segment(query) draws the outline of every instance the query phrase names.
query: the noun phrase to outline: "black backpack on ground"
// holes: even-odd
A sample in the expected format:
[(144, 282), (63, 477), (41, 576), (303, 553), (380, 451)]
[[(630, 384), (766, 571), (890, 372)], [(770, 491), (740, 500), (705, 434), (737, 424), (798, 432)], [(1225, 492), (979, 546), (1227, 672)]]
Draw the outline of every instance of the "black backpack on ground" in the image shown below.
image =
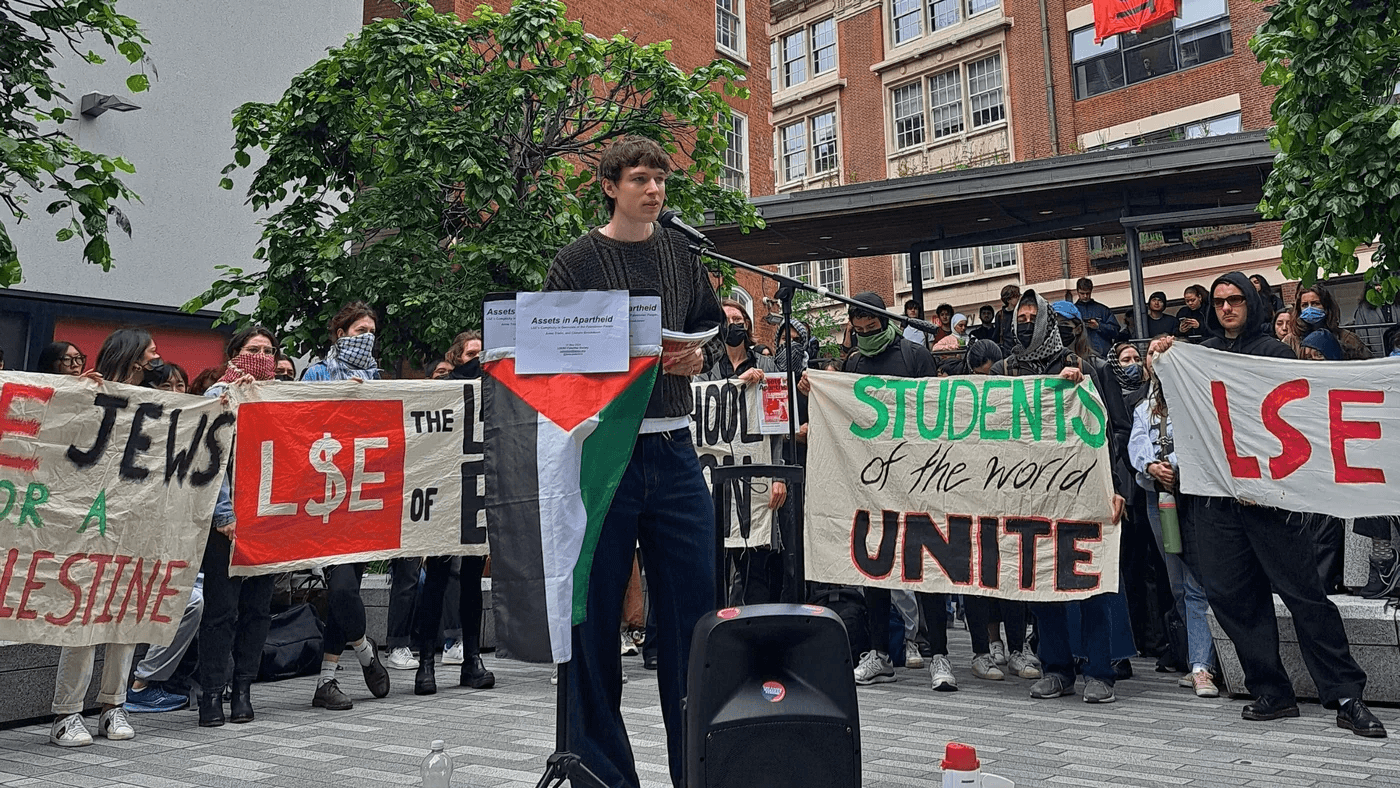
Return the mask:
[(869, 629), (869, 615), (864, 596), (859, 589), (850, 587), (818, 585), (808, 603), (832, 609), (841, 619), (846, 629), (854, 663), (858, 662), (861, 654), (870, 650)]
[(273, 681), (315, 674), (319, 669), (322, 657), (324, 626), (311, 604), (303, 603), (273, 614), (267, 638), (264, 644), (258, 681)]

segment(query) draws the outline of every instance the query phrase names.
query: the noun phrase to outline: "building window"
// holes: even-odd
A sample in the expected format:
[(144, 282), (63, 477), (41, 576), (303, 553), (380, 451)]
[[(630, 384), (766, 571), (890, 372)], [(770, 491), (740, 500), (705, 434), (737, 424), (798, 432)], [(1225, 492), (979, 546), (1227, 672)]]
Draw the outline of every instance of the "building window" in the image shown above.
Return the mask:
[(933, 31), (941, 30), (956, 24), (961, 21), (960, 6), (962, 0), (931, 0), (928, 7), (930, 23), (929, 28)]
[(743, 37), (743, 0), (716, 0), (716, 41), (719, 48), (737, 55), (742, 56), (745, 50)]
[(724, 131), (727, 144), (721, 178), (721, 183), (728, 188), (748, 194), (748, 170), (747, 119), (742, 114), (732, 113), (731, 126)]
[(836, 49), (836, 25), (834, 19), (827, 19), (813, 25), (810, 32), (811, 42), (812, 71), (813, 75), (818, 75), (834, 70), (837, 64)]
[(770, 88), (770, 93), (775, 93), (779, 90), (778, 72), (779, 60), (778, 45), (776, 40), (770, 42), (770, 66), (769, 70)]
[(1142, 134), (1135, 137), (1120, 140), (1100, 146), (1096, 149), (1119, 149), (1152, 143), (1226, 135), (1240, 132), (1242, 127), (1240, 111)]
[(930, 98), (933, 135), (935, 139), (959, 133), (963, 130), (963, 114), (960, 72), (956, 69), (935, 76), (930, 79)]
[(822, 176), (837, 172), (839, 167), (837, 119), (834, 109), (782, 126), (779, 131), (783, 183), (798, 182), (809, 176)]
[(817, 260), (818, 285), (837, 295), (845, 295), (845, 271), (844, 260), (840, 259)]
[[(925, 283), (932, 283), (965, 277), (981, 273), (1002, 273), (1012, 271), (1018, 265), (1018, 246), (1014, 244), (952, 249), (923, 253), (920, 258), (920, 273)], [(908, 254), (895, 256), (896, 277), (901, 283), (909, 284)]]
[(922, 0), (892, 0), (891, 10), (894, 44), (899, 45), (922, 35)]
[(781, 151), (784, 181), (789, 182), (797, 181), (806, 177), (807, 172), (806, 135), (806, 122), (804, 120), (781, 128)]
[(811, 171), (813, 175), (819, 175), (836, 170), (838, 165), (836, 119), (835, 110), (811, 117)]
[(1131, 84), (1135, 84), (1184, 68), (1228, 57), (1234, 52), (1227, 0), (1183, 0), (1179, 17), (1136, 33), (1125, 33), (1109, 37), (1100, 43), (1094, 44), (1094, 28), (1090, 26), (1071, 32), (1071, 52), (1074, 65), (1076, 98), (1083, 99)]
[(967, 68), (972, 127), (979, 128), (1003, 120), (1005, 116), (1000, 55), (997, 54), (983, 60), (970, 63)]
[[(966, 68), (966, 84), (963, 69), (954, 68), (928, 78), (929, 106), (927, 124), (924, 117), (922, 84), (918, 82), (896, 88), (892, 93), (896, 149), (900, 150), (922, 144), (925, 140), (924, 129), (931, 125), (933, 139), (938, 140), (961, 134), (968, 128), (979, 129), (1004, 120), (1006, 115), (1000, 53), (969, 64)], [(967, 103), (962, 98), (965, 92), (968, 97)]]
[(923, 143), (925, 126), (922, 85), (919, 81), (896, 88), (893, 92), (894, 105), (893, 112), (896, 148), (901, 149), (915, 146)]
[(789, 88), (806, 81), (807, 77), (806, 68), (806, 40), (805, 29), (783, 36), (782, 40), (783, 88)]
[(787, 263), (785, 273), (789, 277), (809, 285), (813, 284), (811, 274), (812, 268), (812, 264), (808, 262)]
[(967, 14), (969, 17), (999, 7), (1001, 0), (967, 0)]

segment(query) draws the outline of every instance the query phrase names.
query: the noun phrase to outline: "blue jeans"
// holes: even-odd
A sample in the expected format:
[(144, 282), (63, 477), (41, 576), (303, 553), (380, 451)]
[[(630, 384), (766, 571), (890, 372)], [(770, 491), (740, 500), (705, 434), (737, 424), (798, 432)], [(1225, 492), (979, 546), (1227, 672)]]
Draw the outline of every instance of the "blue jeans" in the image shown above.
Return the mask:
[[(1155, 536), (1155, 543), (1164, 557), (1172, 593), (1179, 614), (1185, 623), (1188, 645), (1188, 656), (1192, 670), (1198, 666), (1214, 669), (1216, 665), (1216, 655), (1207, 619), (1208, 603), (1205, 591), (1194, 573), (1179, 554), (1166, 553), (1162, 548), (1162, 537), (1160, 515), (1156, 494), (1149, 492), (1147, 498), (1149, 523)], [(1178, 508), (1179, 517), (1184, 513), (1183, 508)]]
[(624, 595), (632, 570), (635, 545), (640, 544), (652, 609), (656, 611), (657, 675), (673, 785), (682, 787), (684, 778), (682, 709), (693, 629), (701, 617), (713, 609), (716, 585), (714, 510), (688, 429), (640, 436), (606, 517), (592, 563), (585, 622), (573, 628), (568, 705), (570, 750), (607, 785), (617, 788), (640, 785), (620, 709), (622, 692), (619, 636)]
[(1128, 625), (1126, 604), (1120, 579), (1120, 590), (1115, 593), (1100, 594), (1073, 602), (1047, 603), (1032, 603), (1029, 608), (1035, 615), (1039, 636), (1038, 653), (1045, 675), (1057, 675), (1069, 689), (1075, 685), (1075, 657), (1086, 659), (1081, 671), (1086, 678), (1099, 679), (1112, 688), (1116, 677), (1112, 661), (1133, 655), (1131, 633)]

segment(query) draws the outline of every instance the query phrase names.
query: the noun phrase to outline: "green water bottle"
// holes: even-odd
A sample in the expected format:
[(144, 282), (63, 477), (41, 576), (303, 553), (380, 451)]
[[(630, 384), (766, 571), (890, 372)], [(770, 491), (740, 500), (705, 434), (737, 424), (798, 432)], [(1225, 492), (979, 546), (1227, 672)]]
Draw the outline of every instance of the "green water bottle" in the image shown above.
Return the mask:
[(1162, 544), (1166, 553), (1177, 555), (1182, 553), (1180, 530), (1176, 501), (1174, 496), (1167, 492), (1160, 492), (1158, 502)]

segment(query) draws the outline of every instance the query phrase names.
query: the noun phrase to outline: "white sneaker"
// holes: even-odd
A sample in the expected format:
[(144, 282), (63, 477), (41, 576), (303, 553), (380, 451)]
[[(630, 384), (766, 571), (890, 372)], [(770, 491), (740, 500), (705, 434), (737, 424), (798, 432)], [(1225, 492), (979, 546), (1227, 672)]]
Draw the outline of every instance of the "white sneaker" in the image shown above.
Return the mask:
[(1032, 652), (1017, 651), (1010, 654), (1008, 660), (1008, 668), (1009, 672), (1025, 679), (1037, 679), (1042, 678), (1043, 674), (1039, 660)]
[(978, 678), (987, 680), (1000, 681), (1005, 678), (1004, 672), (996, 665), (993, 655), (989, 654), (975, 655), (971, 663), (973, 675)]
[(895, 681), (895, 671), (892, 663), (887, 655), (878, 651), (872, 650), (862, 655), (861, 659), (854, 671), (855, 684), (866, 685), (877, 683), (889, 683)]
[(559, 670), (557, 662), (554, 666), (550, 679), (550, 685), (557, 685), (559, 677)]
[(463, 641), (457, 640), (451, 646), (444, 650), (442, 663), (445, 665), (460, 665), (465, 663), (464, 647)]
[(634, 656), (640, 653), (636, 643), (633, 640), (626, 632), (620, 634), (620, 654), (623, 656)]
[(917, 643), (911, 640), (906, 640), (904, 644), (904, 667), (911, 669), (922, 669), (924, 666), (924, 659), (919, 650)]
[(419, 661), (408, 647), (398, 647), (391, 650), (387, 658), (383, 660), (386, 667), (399, 670), (415, 670), (419, 668)]
[(932, 687), (935, 691), (946, 692), (957, 691), (956, 679), (952, 671), (950, 663), (945, 655), (935, 655), (926, 662), (930, 674)]
[(990, 655), (997, 666), (1007, 666), (1009, 661), (1007, 652), (1003, 641), (994, 641), (990, 643)]
[(126, 710), (121, 706), (117, 706), (102, 713), (99, 718), (98, 729), (99, 734), (110, 740), (128, 740), (134, 738), (136, 733), (129, 720)]
[(84, 722), (81, 714), (75, 713), (55, 720), (50, 731), (50, 742), (61, 747), (72, 747), (85, 746), (93, 744), (93, 739)]

